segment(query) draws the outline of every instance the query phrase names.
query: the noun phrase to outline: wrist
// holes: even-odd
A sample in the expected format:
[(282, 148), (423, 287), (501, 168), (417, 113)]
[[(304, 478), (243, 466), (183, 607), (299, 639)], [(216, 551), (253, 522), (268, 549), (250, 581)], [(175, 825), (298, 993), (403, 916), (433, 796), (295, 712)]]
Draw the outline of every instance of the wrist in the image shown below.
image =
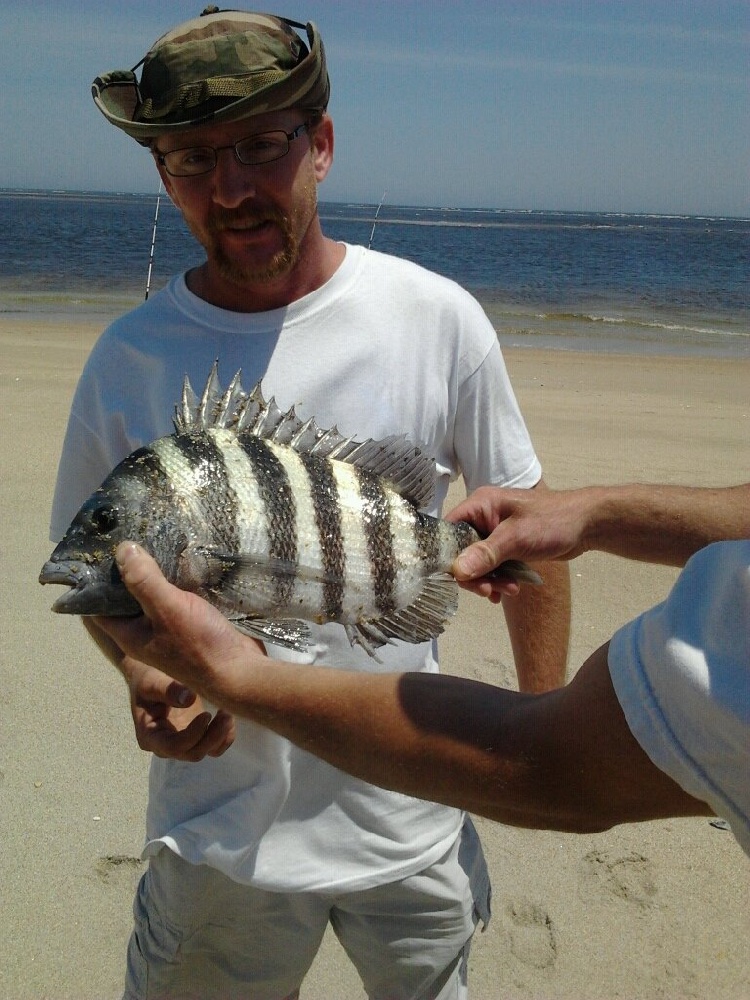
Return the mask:
[(613, 533), (621, 530), (617, 499), (611, 488), (595, 486), (585, 487), (578, 491), (583, 502), (581, 506), (580, 543), (581, 551), (606, 551), (611, 541)]
[(260, 694), (269, 661), (260, 643), (232, 627), (226, 634), (229, 641), (211, 649), (184, 680), (211, 702), (233, 714), (252, 718), (252, 709)]

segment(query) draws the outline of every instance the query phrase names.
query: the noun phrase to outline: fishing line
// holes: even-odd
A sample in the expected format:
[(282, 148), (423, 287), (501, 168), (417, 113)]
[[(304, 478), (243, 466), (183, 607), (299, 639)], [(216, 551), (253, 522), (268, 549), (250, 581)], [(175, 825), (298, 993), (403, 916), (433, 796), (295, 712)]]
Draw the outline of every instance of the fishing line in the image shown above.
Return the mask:
[(155, 254), (155, 247), (158, 219), (160, 203), (160, 198), (162, 190), (162, 181), (160, 179), (156, 202), (152, 235), (145, 293), (145, 301), (149, 296), (153, 266)]
[(375, 214), (368, 244), (368, 249), (371, 248), (376, 226), (379, 213), (382, 206), (385, 200), (387, 192), (385, 190), (377, 207)]

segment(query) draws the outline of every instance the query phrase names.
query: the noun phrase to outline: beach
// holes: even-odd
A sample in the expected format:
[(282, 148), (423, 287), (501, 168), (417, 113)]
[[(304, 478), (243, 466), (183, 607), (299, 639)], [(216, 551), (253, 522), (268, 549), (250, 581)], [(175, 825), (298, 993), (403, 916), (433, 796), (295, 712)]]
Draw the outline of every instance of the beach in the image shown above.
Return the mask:
[[(17, 314), (0, 317), (0, 370), (5, 432), (0, 443), (2, 512), (0, 592), (3, 610), (1, 759), (0, 764), (0, 909), (0, 994), (10, 1000), (112, 1000), (120, 995), (133, 892), (140, 876), (148, 761), (135, 743), (124, 684), (85, 636), (79, 620), (49, 613), (57, 588), (40, 588), (36, 575), (51, 550), (47, 529), (51, 495), (71, 397), (83, 363), (105, 321), (100, 317)], [(750, 997), (750, 864), (730, 834), (701, 818), (632, 825), (589, 836), (516, 830), (478, 819), (494, 887), (493, 918), (486, 932), (476, 935), (469, 969), (473, 1000), (703, 998), (737, 1000)], [(723, 485), (745, 480), (750, 463), (750, 361), (510, 348), (504, 354), (549, 485), (559, 488), (630, 481)], [(677, 571), (590, 553), (570, 565), (573, 588), (572, 671), (621, 624), (665, 596)], [(443, 671), (512, 685), (511, 654), (499, 609), (463, 593), (459, 612), (441, 642)], [(302, 990), (303, 1000), (364, 1000), (358, 978), (335, 939), (329, 934)], [(450, 498), (459, 500), (462, 486), (455, 484)]]

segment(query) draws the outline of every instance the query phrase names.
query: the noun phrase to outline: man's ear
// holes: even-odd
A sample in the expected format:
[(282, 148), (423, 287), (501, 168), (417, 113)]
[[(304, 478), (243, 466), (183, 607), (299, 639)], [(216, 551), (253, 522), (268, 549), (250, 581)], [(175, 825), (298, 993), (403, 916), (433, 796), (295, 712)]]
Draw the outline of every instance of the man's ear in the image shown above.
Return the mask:
[(332, 165), (334, 148), (334, 133), (332, 120), (328, 115), (324, 115), (321, 121), (311, 130), (310, 141), (316, 179), (319, 184), (324, 180)]

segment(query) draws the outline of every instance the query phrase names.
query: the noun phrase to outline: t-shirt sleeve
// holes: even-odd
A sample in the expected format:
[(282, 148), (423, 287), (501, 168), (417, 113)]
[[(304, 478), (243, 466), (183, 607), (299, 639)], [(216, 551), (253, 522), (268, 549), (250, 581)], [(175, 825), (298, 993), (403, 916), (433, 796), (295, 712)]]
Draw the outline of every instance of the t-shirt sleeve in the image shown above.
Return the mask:
[(543, 473), (513, 390), (502, 353), (495, 339), (482, 363), (463, 383), (457, 406), (454, 446), (469, 493), (482, 485), (489, 484), (510, 487), (528, 488), (536, 485)]
[[(127, 433), (123, 410), (106, 381), (118, 383), (118, 371), (123, 370), (122, 357), (115, 347), (111, 350), (107, 347), (104, 335), (97, 344), (88, 359), (78, 383), (72, 404), (57, 473), (50, 524), (50, 539), (56, 542), (63, 536), (81, 505), (101, 484), (117, 463), (133, 450), (133, 443)], [(132, 405), (138, 408), (137, 399)]]
[(609, 670), (630, 729), (653, 763), (692, 795), (708, 803), (716, 814), (726, 819), (743, 849), (750, 855), (750, 579), (750, 541), (718, 543), (700, 551), (689, 561), (666, 601), (616, 632), (609, 646)]

